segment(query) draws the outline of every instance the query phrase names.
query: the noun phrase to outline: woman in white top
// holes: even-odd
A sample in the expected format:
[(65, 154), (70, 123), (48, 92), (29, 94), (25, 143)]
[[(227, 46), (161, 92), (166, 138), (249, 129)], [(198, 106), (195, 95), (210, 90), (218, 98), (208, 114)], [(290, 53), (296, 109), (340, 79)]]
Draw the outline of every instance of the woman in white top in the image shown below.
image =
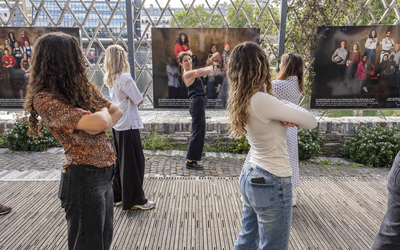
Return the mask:
[(365, 44), (365, 54), (370, 58), (370, 62), (375, 66), (376, 58), (376, 48), (378, 44), (377, 35), (377, 34), (374, 28), (368, 36), (368, 37)]
[[(303, 71), (304, 65), (302, 57), (295, 53), (291, 53), (282, 55), (280, 69), (275, 81), (272, 81), (272, 87), (274, 92), (279, 100), (285, 100), (297, 105), (305, 88), (304, 83)], [(289, 127), (287, 131), (286, 143), (289, 156), (289, 160), (292, 170), (291, 180), (293, 189), (300, 186), (299, 164), (297, 135), (297, 127), (293, 127)], [(296, 199), (293, 192), (293, 206), (296, 206)], [(245, 164), (249, 161), (251, 154), (251, 150), (246, 159)]]
[(114, 173), (113, 186), (115, 207), (122, 204), (123, 210), (132, 209), (138, 209), (147, 210), (155, 207), (155, 202), (149, 201), (145, 198), (144, 192), (142, 187), (144, 178), (145, 162), (139, 131), (143, 126), (138, 110), (138, 105), (143, 104), (143, 97), (130, 74), (130, 68), (125, 51), (120, 45), (111, 45), (106, 49), (104, 82), (109, 89), (110, 95), (113, 101), (123, 112), (123, 116), (116, 125), (112, 128), (113, 134), (114, 150), (117, 156), (117, 159), (114, 165)]
[(309, 129), (317, 127), (317, 121), (311, 113), (304, 109), (287, 101), (280, 101), (273, 95), (268, 57), (260, 46), (251, 42), (246, 42), (239, 45), (233, 50), (228, 63), (228, 78), (230, 86), (228, 104), (228, 108), (230, 112), (231, 136), (238, 138), (246, 135), (252, 149), (252, 153), (248, 164), (244, 166), (240, 178), (240, 187), (243, 203), (242, 226), (233, 250), (246, 249), (275, 250), (288, 249), (292, 211), (292, 191), (291, 178), (292, 172), (286, 147), (286, 138), (287, 126), (282, 126), (282, 122), (289, 122)]

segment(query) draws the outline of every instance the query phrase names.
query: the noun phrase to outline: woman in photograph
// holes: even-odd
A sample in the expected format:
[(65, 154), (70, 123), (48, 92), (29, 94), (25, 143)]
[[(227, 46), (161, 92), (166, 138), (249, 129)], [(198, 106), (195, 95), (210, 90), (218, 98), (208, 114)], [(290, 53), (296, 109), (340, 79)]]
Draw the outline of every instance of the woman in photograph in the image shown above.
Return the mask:
[(346, 77), (351, 81), (353, 81), (355, 77), (355, 75), (357, 68), (359, 61), (360, 63), (360, 57), (359, 46), (356, 42), (353, 46), (347, 61), (346, 62)]
[(363, 90), (364, 92), (368, 92), (368, 87), (369, 83), (371, 80), (371, 75), (374, 74), (375, 66), (368, 61), (368, 59), (369, 59), (367, 55), (364, 55), (362, 59), (359, 63), (357, 69), (356, 78), (356, 82), (359, 86), (359, 91)]
[(90, 250), (106, 250), (110, 249), (113, 233), (113, 196), (111, 182), (113, 175), (113, 164), (116, 158), (111, 143), (107, 137), (106, 131), (116, 124), (122, 115), (121, 110), (114, 104), (105, 99), (97, 86), (88, 79), (83, 53), (77, 39), (64, 33), (50, 33), (43, 36), (41, 40), (37, 42), (32, 60), (30, 85), (28, 89), (24, 109), (30, 113), (28, 124), (28, 134), (35, 137), (40, 136), (44, 124), (64, 148), (66, 161), (62, 169), (58, 196), (65, 211), (68, 229), (68, 249), (73, 250), (83, 249)]
[(187, 35), (184, 33), (183, 32), (179, 33), (179, 34), (175, 44), (175, 53), (178, 63), (178, 57), (180, 52), (186, 51), (187, 52), (192, 56), (192, 52), (190, 50), (189, 45), (189, 41)]
[(390, 61), (387, 54), (384, 54), (382, 60), (376, 73), (377, 73), (378, 80), (379, 82), (380, 92), (383, 92), (389, 84), (389, 79), (391, 78), (395, 71), (395, 63), (392, 61)]
[(23, 57), (23, 47), (22, 49), (19, 45), (19, 42), (15, 42), (13, 52), (17, 62), (16, 68), (20, 68), (21, 66), (20, 64)]
[(5, 49), (4, 52), (4, 56), (2, 57), (3, 67), (4, 68), (9, 68), (16, 67), (14, 66), (18, 63), (17, 62), (15, 58), (12, 54), (11, 56), (10, 53), (8, 49)]
[(184, 70), (182, 77), (184, 83), (187, 87), (190, 101), (189, 111), (192, 118), (192, 133), (186, 158), (187, 158), (186, 167), (192, 169), (202, 169), (203, 167), (197, 163), (201, 160), (203, 150), (206, 128), (205, 110), (207, 103), (206, 92), (203, 81), (201, 77), (209, 74), (213, 71), (211, 66), (200, 69), (192, 70), (192, 60), (191, 55), (187, 52), (180, 52), (178, 59), (180, 64)]
[(24, 52), (29, 56), (27, 57), (31, 57), (32, 56), (33, 48), (30, 44), (30, 42), (29, 41), (25, 41), (24, 44)]
[(222, 84), (217, 97), (216, 108), (226, 108), (227, 101), (228, 97), (229, 87), (228, 81), (226, 76), (227, 66), (230, 54), (230, 44), (226, 42), (223, 46), (222, 61), (222, 66), (221, 75), (223, 78)]
[(10, 46), (14, 49), (16, 41), (17, 43), (18, 41), (15, 37), (14, 33), (13, 32), (9, 32), (8, 34), (8, 38)]
[(180, 87), (179, 78), (179, 72), (175, 62), (170, 56), (167, 60), (168, 64), (166, 68), (166, 70), (168, 77), (168, 93), (167, 97), (170, 98), (179, 98), (179, 91)]
[(147, 200), (143, 190), (143, 186), (145, 167), (145, 158), (143, 152), (139, 129), (143, 129), (143, 124), (138, 110), (138, 106), (143, 103), (143, 97), (130, 74), (130, 67), (127, 56), (124, 49), (118, 45), (111, 45), (106, 49), (105, 64), (105, 72), (104, 81), (109, 90), (112, 101), (122, 110), (123, 116), (116, 125), (112, 128), (113, 136), (114, 148), (117, 158), (115, 162), (114, 169), (113, 189), (115, 206), (122, 205), (123, 210), (134, 209), (148, 210), (155, 207), (155, 202)]
[(24, 84), (26, 87), (29, 83), (30, 70), (31, 64), (31, 58), (27, 56), (29, 55), (26, 53), (23, 54), (23, 59), (21, 61), (21, 69), (25, 72), (24, 79)]
[[(228, 78), (230, 86), (228, 104), (231, 126), (230, 135), (235, 138), (246, 136), (252, 149), (252, 153), (248, 164), (244, 165), (240, 179), (240, 190), (242, 195), (243, 205), (241, 230), (235, 243), (233, 250), (247, 250), (251, 249), (270, 250), (279, 250), (288, 249), (292, 214), (292, 187), (291, 178), (292, 172), (286, 147), (286, 141), (287, 125), (282, 126), (282, 122), (299, 125), (307, 129), (311, 129), (317, 127), (317, 121), (311, 113), (304, 109), (287, 101), (280, 101), (273, 95), (270, 70), (268, 58), (264, 51), (258, 44), (251, 42), (245, 42), (235, 47), (232, 52), (228, 64)], [(291, 76), (295, 73), (287, 73)]]
[(11, 48), (10, 43), (8, 39), (5, 39), (4, 42), (4, 49), (7, 49), (12, 51), (12, 46)]
[(206, 62), (206, 66), (211, 66), (213, 67), (213, 71), (209, 74), (207, 84), (207, 98), (210, 99), (216, 99), (220, 88), (216, 82), (214, 77), (221, 75), (222, 59), (222, 58), (219, 52), (217, 52), (217, 45), (213, 43), (210, 47), (210, 54), (209, 54)]
[(374, 28), (368, 36), (368, 37), (365, 44), (366, 51), (365, 52), (366, 55), (371, 58), (370, 61), (375, 67), (376, 55), (376, 48), (378, 44), (377, 35), (377, 34)]

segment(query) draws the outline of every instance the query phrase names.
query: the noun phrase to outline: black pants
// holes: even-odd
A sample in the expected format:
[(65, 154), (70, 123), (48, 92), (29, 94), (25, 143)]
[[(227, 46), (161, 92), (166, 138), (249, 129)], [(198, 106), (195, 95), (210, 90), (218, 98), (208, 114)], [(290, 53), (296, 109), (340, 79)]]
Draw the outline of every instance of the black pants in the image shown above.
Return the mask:
[(115, 174), (114, 175), (114, 179), (112, 184), (114, 193), (114, 202), (123, 201), (122, 208), (126, 210), (131, 208), (135, 205), (142, 205), (147, 203), (142, 186), (143, 185), (145, 166), (145, 160), (140, 137), (140, 133), (138, 129), (134, 129), (123, 131), (117, 131), (113, 129), (113, 133), (114, 149), (117, 159), (114, 165)]
[(113, 194), (111, 184), (111, 180), (113, 176), (113, 167), (100, 168), (88, 165), (70, 165), (67, 169), (67, 173), (62, 173), (61, 177), (58, 197), (61, 201), (61, 205), (65, 210), (68, 229), (68, 250), (109, 250), (112, 241), (113, 229)]
[(192, 160), (200, 161), (202, 155), (203, 149), (206, 130), (205, 108), (207, 104), (207, 98), (204, 96), (196, 96), (192, 98), (189, 107), (189, 111), (192, 117), (192, 134), (187, 154), (187, 159)]

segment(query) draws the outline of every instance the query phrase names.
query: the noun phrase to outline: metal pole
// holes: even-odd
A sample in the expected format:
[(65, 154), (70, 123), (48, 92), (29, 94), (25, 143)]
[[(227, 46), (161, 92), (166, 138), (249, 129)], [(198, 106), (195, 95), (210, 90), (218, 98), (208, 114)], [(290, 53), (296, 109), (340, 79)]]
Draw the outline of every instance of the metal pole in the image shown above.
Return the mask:
[(280, 21), (279, 28), (278, 47), (278, 63), (277, 67), (279, 70), (280, 60), (281, 56), (284, 54), (285, 42), (286, 23), (287, 17), (287, 0), (281, 0), (280, 9)]
[(134, 32), (133, 15), (132, 0), (125, 0), (126, 4), (127, 27), (128, 43), (128, 58), (130, 66), (131, 75), (134, 80), (136, 80), (135, 77), (135, 51)]

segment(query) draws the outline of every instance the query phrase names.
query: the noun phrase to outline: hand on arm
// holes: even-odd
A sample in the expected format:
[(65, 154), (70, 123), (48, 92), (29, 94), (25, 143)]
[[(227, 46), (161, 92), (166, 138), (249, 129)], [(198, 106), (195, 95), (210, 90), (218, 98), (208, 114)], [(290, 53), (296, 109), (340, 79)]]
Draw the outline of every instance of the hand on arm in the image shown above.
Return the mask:
[[(305, 109), (286, 101), (281, 101), (276, 98), (265, 93), (259, 93), (252, 97), (252, 106), (254, 111), (261, 120), (266, 122), (269, 120), (284, 121), (282, 122), (290, 123), (296, 126), (300, 126), (307, 129), (311, 129), (317, 127), (317, 121), (315, 117), (310, 112)], [(259, 108), (261, 107), (269, 107), (267, 108)]]
[(78, 110), (87, 114), (82, 117), (79, 121), (75, 127), (76, 130), (82, 130), (89, 134), (94, 135), (98, 134), (110, 128), (112, 124), (112, 119), (108, 111), (108, 107), (105, 107), (98, 111), (92, 114), (88, 111), (85, 111), (81, 109), (78, 109)]
[(119, 108), (116, 104), (112, 103), (111, 103), (108, 110), (109, 114), (111, 118), (111, 124), (109, 128), (110, 128), (116, 125), (119, 120), (123, 115), (122, 111)]

